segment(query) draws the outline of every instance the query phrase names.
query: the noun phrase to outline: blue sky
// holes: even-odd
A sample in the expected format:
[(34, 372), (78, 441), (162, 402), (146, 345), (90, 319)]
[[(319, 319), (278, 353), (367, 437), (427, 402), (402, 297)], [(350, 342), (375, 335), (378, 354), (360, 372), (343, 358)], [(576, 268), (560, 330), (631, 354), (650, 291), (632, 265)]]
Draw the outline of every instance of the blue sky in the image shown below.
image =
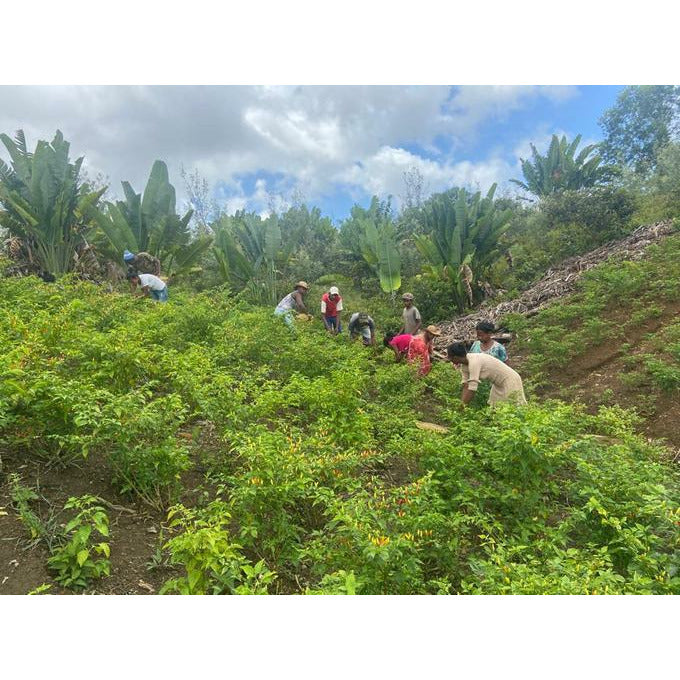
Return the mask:
[(599, 116), (614, 103), (621, 86), (303, 86), (54, 86), (0, 86), (0, 130), (9, 134), (22, 127), (32, 148), (38, 139), (51, 139), (58, 127), (72, 144), (72, 157), (84, 155), (87, 172), (109, 177), (111, 197), (121, 196), (120, 180), (128, 180), (141, 192), (155, 159), (166, 160), (181, 205), (188, 199), (179, 170), (196, 171), (209, 182), (214, 198), (229, 212), (245, 208), (265, 215), (270, 208), (283, 209), (297, 196), (318, 207), (337, 222), (347, 216), (354, 201), (367, 206), (372, 195), (391, 196), (397, 208), (404, 193), (403, 173), (415, 167), (422, 176), (428, 194), (458, 184), (486, 189), (496, 181), (501, 192), (517, 191), (507, 180), (519, 176), (519, 158), (528, 156), (530, 141), (545, 150), (552, 134), (583, 135), (584, 144), (600, 140)]
[[(439, 134), (432, 141), (433, 148), (406, 139), (397, 145), (421, 158), (433, 160), (450, 155), (462, 161), (482, 163), (491, 158), (501, 158), (514, 166), (518, 161), (518, 145), (525, 149), (524, 158), (528, 152), (527, 142), (532, 141), (541, 149), (552, 133), (567, 134), (569, 138), (581, 133), (584, 144), (601, 140), (601, 130), (597, 122), (603, 112), (614, 104), (622, 86), (581, 86), (575, 89), (573, 95), (560, 101), (544, 97), (537, 97), (524, 107), (505, 112), (501, 111), (481, 124), (474, 132), (455, 140), (449, 135)], [(370, 200), (369, 192), (359, 197), (356, 191), (346, 185), (338, 184), (333, 187), (333, 191), (317, 198), (316, 203), (323, 213), (340, 220), (347, 215), (351, 207), (357, 200), (366, 206)], [(509, 184), (504, 173), (498, 175), (499, 188), (515, 192), (514, 186)], [(512, 177), (521, 178), (519, 174), (513, 172)], [(480, 185), (483, 190), (488, 185)]]

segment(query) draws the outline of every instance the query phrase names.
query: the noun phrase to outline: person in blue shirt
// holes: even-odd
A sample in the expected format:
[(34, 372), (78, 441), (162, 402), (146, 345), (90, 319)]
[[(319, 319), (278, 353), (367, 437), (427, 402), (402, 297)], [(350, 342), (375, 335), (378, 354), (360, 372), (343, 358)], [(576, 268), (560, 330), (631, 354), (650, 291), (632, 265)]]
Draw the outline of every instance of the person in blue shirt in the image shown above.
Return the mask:
[(492, 334), (495, 330), (494, 324), (490, 321), (481, 321), (476, 326), (476, 331), (477, 339), (470, 348), (468, 353), (482, 353), (491, 355), (503, 362), (507, 362), (507, 353), (504, 346), (492, 338)]

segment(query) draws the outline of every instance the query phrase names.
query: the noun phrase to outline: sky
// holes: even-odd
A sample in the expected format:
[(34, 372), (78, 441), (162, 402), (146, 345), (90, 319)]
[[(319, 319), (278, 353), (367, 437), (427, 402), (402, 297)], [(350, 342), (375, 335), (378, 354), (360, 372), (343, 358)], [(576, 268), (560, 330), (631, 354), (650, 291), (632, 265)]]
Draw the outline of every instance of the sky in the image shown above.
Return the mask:
[[(12, 136), (17, 129), (23, 129), (30, 149), (40, 139), (51, 140), (58, 128), (71, 143), (71, 157), (85, 156), (84, 166), (91, 177), (100, 173), (110, 181), (109, 199), (122, 197), (121, 180), (127, 180), (141, 193), (154, 160), (165, 160), (178, 197), (178, 210), (186, 207), (188, 196), (180, 172), (197, 173), (208, 182), (212, 198), (228, 213), (244, 208), (265, 215), (272, 209), (284, 209), (296, 199), (317, 206), (337, 223), (346, 217), (353, 203), (368, 205), (372, 195), (392, 199), (398, 209), (405, 194), (404, 173), (418, 168), (426, 195), (458, 185), (486, 190), (496, 181), (499, 193), (519, 190), (508, 179), (521, 177), (519, 159), (530, 154), (530, 142), (544, 152), (552, 134), (583, 135), (583, 145), (602, 139), (597, 120), (615, 101), (621, 86), (473, 86), (338, 86), (0, 86), (0, 131)], [(6, 149), (0, 146), (0, 155), (7, 161)]]

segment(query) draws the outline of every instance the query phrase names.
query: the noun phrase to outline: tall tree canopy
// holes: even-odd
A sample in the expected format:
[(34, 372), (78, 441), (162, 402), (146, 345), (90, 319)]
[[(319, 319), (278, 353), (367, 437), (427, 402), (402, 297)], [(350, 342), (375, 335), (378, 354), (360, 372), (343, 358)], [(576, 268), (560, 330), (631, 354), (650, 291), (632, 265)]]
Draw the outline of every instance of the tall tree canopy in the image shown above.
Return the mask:
[(680, 87), (663, 85), (626, 87), (619, 95), (615, 105), (604, 113), (599, 121), (605, 136), (604, 142), (600, 146), (601, 155), (607, 162), (630, 166), (637, 174), (646, 175), (655, 169), (659, 151), (674, 138), (678, 130), (678, 114), (680, 107)]

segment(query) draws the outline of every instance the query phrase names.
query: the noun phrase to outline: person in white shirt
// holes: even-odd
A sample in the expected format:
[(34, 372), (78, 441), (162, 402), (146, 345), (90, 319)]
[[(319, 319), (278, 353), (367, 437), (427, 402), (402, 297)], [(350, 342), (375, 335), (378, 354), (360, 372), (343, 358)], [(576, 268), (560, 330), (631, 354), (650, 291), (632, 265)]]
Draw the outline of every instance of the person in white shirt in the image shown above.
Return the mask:
[(131, 292), (134, 294), (138, 284), (141, 288), (141, 294), (144, 296), (149, 296), (156, 301), (165, 303), (168, 299), (168, 294), (167, 285), (158, 277), (152, 274), (138, 273), (129, 273), (127, 277), (131, 285)]

